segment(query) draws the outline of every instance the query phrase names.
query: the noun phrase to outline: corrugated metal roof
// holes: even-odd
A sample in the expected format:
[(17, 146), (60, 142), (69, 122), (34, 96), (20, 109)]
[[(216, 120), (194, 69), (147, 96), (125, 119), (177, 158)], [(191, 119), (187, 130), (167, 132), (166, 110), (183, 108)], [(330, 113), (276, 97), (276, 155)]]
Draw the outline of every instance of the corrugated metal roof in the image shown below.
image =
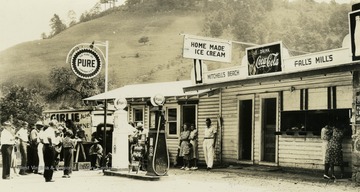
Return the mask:
[(94, 100), (115, 99), (120, 97), (131, 98), (146, 98), (151, 97), (157, 94), (161, 94), (165, 97), (178, 96), (186, 96), (195, 95), (209, 91), (210, 90), (194, 91), (184, 93), (183, 88), (186, 87), (193, 86), (191, 80), (187, 80), (183, 81), (163, 82), (157, 83), (139, 84), (127, 85), (123, 87), (106, 92), (108, 93), (103, 93), (84, 99), (85, 100)]

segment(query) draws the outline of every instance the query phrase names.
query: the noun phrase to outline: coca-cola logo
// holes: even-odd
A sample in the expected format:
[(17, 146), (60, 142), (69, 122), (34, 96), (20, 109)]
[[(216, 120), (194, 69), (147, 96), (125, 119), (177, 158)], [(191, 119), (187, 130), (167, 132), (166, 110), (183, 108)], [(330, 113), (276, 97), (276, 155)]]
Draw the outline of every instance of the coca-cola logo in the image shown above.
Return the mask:
[(256, 60), (255, 64), (256, 68), (266, 68), (276, 66), (280, 65), (279, 64), (279, 53), (271, 53), (267, 56), (260, 55)]
[(270, 45), (257, 47), (258, 48), (248, 48), (247, 50), (248, 66), (248, 75), (254, 75), (271, 73), (276, 72), (280, 72), (281, 70), (282, 63), (281, 58), (281, 43), (275, 43)]

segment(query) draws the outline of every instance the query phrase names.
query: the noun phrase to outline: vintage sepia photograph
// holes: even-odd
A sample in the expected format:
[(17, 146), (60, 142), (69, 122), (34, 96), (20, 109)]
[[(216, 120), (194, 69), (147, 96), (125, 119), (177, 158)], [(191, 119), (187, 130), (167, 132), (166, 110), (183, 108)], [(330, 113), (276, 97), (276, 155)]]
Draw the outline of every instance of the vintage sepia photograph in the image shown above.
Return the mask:
[(31, 191), (126, 192), (156, 191), (187, 192), (201, 191), (212, 192), (226, 191), (269, 192), (289, 191), (296, 192), (312, 191), (316, 192), (359, 191), (360, 179), (360, 0), (25, 0), (2, 0), (0, 8), (0, 155), (0, 191), (9, 192)]

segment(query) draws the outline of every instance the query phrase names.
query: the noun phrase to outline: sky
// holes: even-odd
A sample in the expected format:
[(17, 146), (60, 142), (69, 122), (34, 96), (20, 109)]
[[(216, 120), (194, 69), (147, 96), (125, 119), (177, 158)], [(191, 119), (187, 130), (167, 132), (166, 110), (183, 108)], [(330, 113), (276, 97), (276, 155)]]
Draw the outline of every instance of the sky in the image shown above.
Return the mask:
[[(43, 33), (47, 34), (51, 31), (50, 24), (50, 20), (56, 13), (65, 24), (68, 24), (68, 17), (67, 15), (70, 10), (74, 10), (78, 19), (82, 13), (91, 9), (99, 0), (1, 0), (0, 13), (0, 51), (1, 51), (15, 45), (23, 42), (41, 39), (41, 34)], [(337, 3), (348, 3), (352, 0), (336, 0)], [(116, 5), (122, 4), (125, 0), (117, 0)], [(324, 1), (328, 2), (331, 0), (315, 0), (318, 1)]]
[[(41, 34), (44, 33), (48, 35), (51, 30), (50, 25), (50, 20), (56, 13), (65, 24), (68, 24), (68, 12), (71, 10), (75, 11), (77, 19), (86, 11), (89, 11), (99, 0), (0, 0), (1, 4), (0, 9), (0, 51), (23, 42), (41, 39)], [(115, 5), (121, 5), (119, 4), (125, 0), (118, 0)], [(105, 6), (101, 7), (105, 9)]]

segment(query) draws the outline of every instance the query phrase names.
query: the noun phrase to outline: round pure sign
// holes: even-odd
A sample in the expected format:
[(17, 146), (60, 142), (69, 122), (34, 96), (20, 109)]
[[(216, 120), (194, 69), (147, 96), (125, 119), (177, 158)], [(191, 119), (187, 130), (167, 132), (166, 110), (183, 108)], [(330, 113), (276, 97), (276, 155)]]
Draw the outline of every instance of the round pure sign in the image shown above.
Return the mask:
[(98, 75), (101, 70), (101, 60), (97, 52), (92, 49), (87, 48), (83, 48), (74, 52), (71, 59), (71, 67), (74, 73), (79, 77), (85, 79), (90, 79)]

